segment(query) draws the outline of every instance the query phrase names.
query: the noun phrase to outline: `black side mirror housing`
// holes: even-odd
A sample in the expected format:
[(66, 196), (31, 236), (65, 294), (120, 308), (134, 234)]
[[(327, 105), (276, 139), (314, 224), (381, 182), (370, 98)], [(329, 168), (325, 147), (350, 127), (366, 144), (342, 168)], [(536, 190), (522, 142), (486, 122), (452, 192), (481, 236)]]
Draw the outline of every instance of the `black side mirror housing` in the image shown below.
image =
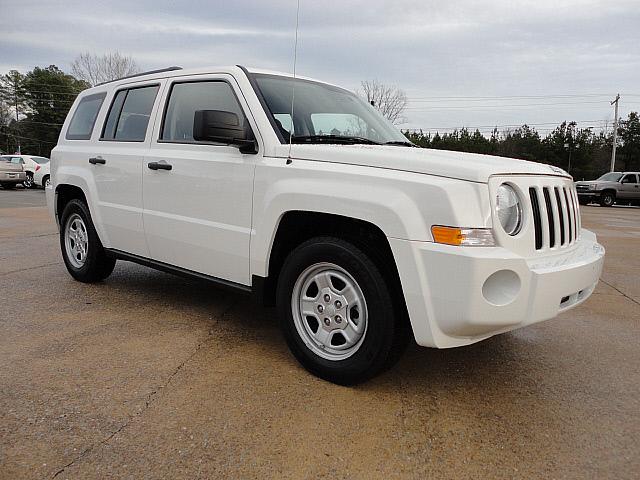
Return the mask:
[(198, 110), (194, 112), (193, 135), (194, 140), (199, 141), (226, 143), (238, 146), (241, 153), (254, 154), (258, 151), (256, 142), (252, 131), (245, 120), (244, 125), (240, 125), (238, 115), (232, 112), (216, 110)]

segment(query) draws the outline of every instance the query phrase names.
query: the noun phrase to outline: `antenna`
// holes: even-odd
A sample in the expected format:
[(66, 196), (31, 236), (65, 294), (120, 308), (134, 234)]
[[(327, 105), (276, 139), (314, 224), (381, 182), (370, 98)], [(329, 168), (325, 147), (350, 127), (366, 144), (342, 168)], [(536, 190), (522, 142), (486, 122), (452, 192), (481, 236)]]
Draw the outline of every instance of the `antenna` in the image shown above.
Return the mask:
[(290, 164), (292, 162), (291, 155), (292, 144), (292, 140), (294, 125), (294, 111), (295, 89), (296, 70), (297, 58), (298, 35), (299, 23), (300, 1), (301, 0), (297, 0), (296, 18), (295, 31), (294, 54), (293, 59), (293, 77), (294, 81), (292, 84), (291, 116), (291, 123), (289, 133), (289, 148), (287, 160), (286, 164)]

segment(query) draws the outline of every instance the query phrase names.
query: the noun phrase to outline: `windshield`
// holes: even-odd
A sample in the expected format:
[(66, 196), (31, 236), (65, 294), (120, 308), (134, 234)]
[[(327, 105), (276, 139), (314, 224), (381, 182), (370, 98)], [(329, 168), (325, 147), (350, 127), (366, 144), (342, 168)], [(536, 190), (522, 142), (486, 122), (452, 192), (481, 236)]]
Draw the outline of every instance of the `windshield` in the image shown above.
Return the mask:
[[(254, 78), (264, 99), (276, 133), (283, 143), (288, 143), (291, 132), (293, 143), (374, 143), (378, 144), (393, 143), (410, 145), (406, 137), (387, 120), (373, 107), (351, 92), (334, 86), (311, 81), (271, 75), (255, 74)], [(293, 122), (291, 117), (292, 97), (294, 85), (295, 89), (293, 112)]]
[(612, 172), (605, 174), (598, 178), (598, 180), (605, 181), (610, 181), (615, 182), (619, 181), (622, 176), (622, 173)]

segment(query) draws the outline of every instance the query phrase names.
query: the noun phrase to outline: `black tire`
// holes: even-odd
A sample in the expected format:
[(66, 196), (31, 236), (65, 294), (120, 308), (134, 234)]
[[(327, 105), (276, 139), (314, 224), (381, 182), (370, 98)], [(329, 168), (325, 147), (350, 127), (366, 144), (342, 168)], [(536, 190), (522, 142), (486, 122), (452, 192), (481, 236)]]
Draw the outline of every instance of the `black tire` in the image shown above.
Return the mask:
[(27, 189), (33, 188), (35, 184), (34, 183), (33, 173), (27, 172), (25, 181), (23, 183), (24, 188)]
[[(63, 211), (60, 224), (60, 243), (62, 256), (68, 271), (74, 279), (86, 283), (91, 283), (101, 281), (107, 278), (112, 272), (115, 266), (116, 260), (108, 256), (97, 234), (88, 208), (82, 200), (77, 199), (73, 199), (68, 202)], [(65, 232), (68, 220), (74, 214), (79, 215), (86, 227), (88, 238), (88, 242), (86, 258), (83, 265), (79, 268), (73, 265), (68, 257), (65, 242)]]
[(13, 183), (1, 183), (2, 187), (7, 190), (11, 190), (15, 188), (15, 184)]
[(601, 194), (600, 201), (600, 205), (604, 207), (610, 207), (614, 205), (615, 201), (615, 194), (611, 192), (604, 192)]
[(42, 180), (42, 187), (46, 189), (47, 183), (49, 181), (50, 177), (49, 175), (45, 175)]
[[(343, 385), (353, 385), (367, 380), (389, 367), (399, 358), (407, 343), (408, 333), (405, 316), (397, 309), (398, 302), (393, 301), (391, 290), (380, 270), (372, 260), (356, 246), (341, 239), (330, 237), (318, 237), (305, 242), (292, 251), (285, 261), (279, 276), (277, 290), (277, 305), (282, 332), (290, 349), (299, 362), (311, 373), (330, 382)], [(368, 313), (366, 331), (358, 349), (348, 358), (337, 360), (326, 359), (315, 353), (305, 343), (296, 327), (291, 304), (294, 287), (299, 276), (309, 267), (324, 262), (334, 264), (342, 268), (356, 281), (364, 296)]]
[(589, 204), (589, 200), (587, 199), (581, 199), (579, 198), (578, 200), (580, 205), (587, 205)]

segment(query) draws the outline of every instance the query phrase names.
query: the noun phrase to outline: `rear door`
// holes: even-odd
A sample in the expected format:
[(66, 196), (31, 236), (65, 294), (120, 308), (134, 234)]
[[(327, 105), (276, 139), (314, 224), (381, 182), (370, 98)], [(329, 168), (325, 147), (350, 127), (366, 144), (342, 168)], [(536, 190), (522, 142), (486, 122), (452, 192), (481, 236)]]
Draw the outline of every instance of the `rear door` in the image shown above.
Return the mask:
[[(194, 114), (198, 110), (219, 110), (234, 112), (242, 122), (246, 121), (248, 108), (234, 79), (228, 74), (173, 78), (166, 86), (163, 104), (143, 170), (144, 212), (144, 223), (151, 259), (240, 284), (250, 285), (249, 248), (251, 226), (252, 190), (256, 155), (243, 154), (233, 145), (198, 142), (193, 139)], [(150, 169), (162, 164), (164, 169)]]
[(618, 192), (617, 197), (621, 199), (635, 199), (640, 197), (640, 190), (638, 182), (638, 176), (635, 174), (626, 174), (621, 180), (621, 184)]
[(124, 87), (115, 91), (110, 98), (110, 106), (95, 149), (87, 160), (91, 165), (104, 232), (108, 238), (107, 247), (144, 257), (149, 255), (144, 232), (142, 214), (142, 170), (144, 157), (149, 148), (151, 131), (153, 127), (154, 110), (161, 85), (158, 80)]

